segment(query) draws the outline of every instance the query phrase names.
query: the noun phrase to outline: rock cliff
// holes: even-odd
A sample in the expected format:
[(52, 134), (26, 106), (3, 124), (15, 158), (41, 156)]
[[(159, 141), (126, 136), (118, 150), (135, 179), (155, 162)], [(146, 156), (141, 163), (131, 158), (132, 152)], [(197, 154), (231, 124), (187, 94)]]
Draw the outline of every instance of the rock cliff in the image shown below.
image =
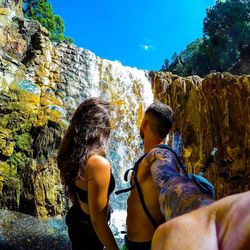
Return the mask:
[(0, 9), (0, 69), (0, 186), (0, 207), (23, 212), (41, 217), (61, 214), (65, 208), (67, 200), (64, 199), (64, 194), (55, 160), (56, 152), (59, 146), (61, 138), (74, 109), (86, 98), (92, 96), (101, 96), (111, 102), (113, 120), (112, 124), (115, 128), (112, 133), (112, 142), (109, 147), (109, 156), (114, 165), (116, 177), (121, 180), (125, 169), (132, 166), (132, 160), (140, 154), (138, 128), (143, 111), (147, 105), (153, 101), (151, 86), (147, 72), (123, 66), (118, 62), (113, 62), (99, 58), (91, 52), (77, 47), (72, 44), (51, 44), (48, 32), (35, 21), (24, 19), (20, 16), (14, 15), (4, 9)]
[(183, 78), (170, 73), (158, 72), (151, 72), (152, 86), (154, 94), (154, 98), (170, 105), (174, 109), (175, 115), (175, 121), (173, 131), (179, 131), (183, 138), (183, 159), (190, 172), (198, 173), (206, 159), (210, 154), (215, 146), (219, 151), (216, 158), (216, 162), (212, 164), (206, 173), (206, 177), (215, 184), (217, 193), (217, 198), (221, 198), (227, 195), (235, 193), (249, 190), (250, 186), (250, 157), (249, 153), (250, 113), (249, 97), (250, 85), (250, 76), (234, 76), (228, 73), (213, 73), (202, 79), (197, 76)]

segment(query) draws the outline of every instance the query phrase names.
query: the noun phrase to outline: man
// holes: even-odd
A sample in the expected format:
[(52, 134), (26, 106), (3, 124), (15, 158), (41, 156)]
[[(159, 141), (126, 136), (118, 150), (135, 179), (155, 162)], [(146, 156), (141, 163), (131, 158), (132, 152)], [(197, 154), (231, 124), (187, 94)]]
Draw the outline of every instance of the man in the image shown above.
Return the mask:
[(162, 214), (168, 222), (159, 227), (154, 235), (152, 249), (158, 250), (169, 249), (181, 249), (204, 250), (209, 249), (213, 250), (218, 249), (249, 249), (250, 243), (250, 215), (249, 211), (250, 201), (250, 192), (227, 197), (219, 201), (215, 202), (211, 197), (206, 194), (202, 193), (199, 187), (179, 169), (177, 160), (173, 154), (165, 148), (156, 148), (157, 145), (163, 144), (166, 136), (171, 128), (173, 121), (173, 112), (170, 107), (159, 102), (154, 102), (147, 110), (141, 126), (140, 134), (144, 141), (144, 150), (146, 154), (138, 167), (137, 173), (132, 176), (131, 183), (133, 185), (136, 178), (140, 186), (132, 190), (128, 199), (127, 236), (125, 240), (128, 249), (150, 249), (150, 242), (155, 229), (147, 215), (140, 199), (140, 188), (147, 209), (156, 222), (154, 225), (162, 222)]
[[(138, 182), (134, 189), (131, 190), (127, 203), (128, 207), (127, 212), (127, 219), (126, 223), (127, 227), (127, 234), (125, 237), (126, 248), (130, 250), (146, 250), (151, 248), (151, 242), (155, 229), (165, 220), (160, 210), (158, 190), (154, 184), (151, 172), (151, 164), (155, 158), (153, 148), (160, 144), (164, 143), (167, 135), (172, 125), (173, 119), (173, 112), (171, 108), (166, 105), (159, 102), (155, 102), (147, 109), (140, 129), (140, 135), (144, 141), (144, 152), (148, 153), (139, 164), (136, 173), (131, 178), (131, 186), (135, 185), (135, 176)], [(151, 215), (147, 215), (146, 209)], [(143, 200), (145, 203), (145, 207), (143, 207)], [(148, 216), (152, 217), (151, 221)], [(140, 190), (137, 189), (141, 189), (141, 196), (140, 194)]]

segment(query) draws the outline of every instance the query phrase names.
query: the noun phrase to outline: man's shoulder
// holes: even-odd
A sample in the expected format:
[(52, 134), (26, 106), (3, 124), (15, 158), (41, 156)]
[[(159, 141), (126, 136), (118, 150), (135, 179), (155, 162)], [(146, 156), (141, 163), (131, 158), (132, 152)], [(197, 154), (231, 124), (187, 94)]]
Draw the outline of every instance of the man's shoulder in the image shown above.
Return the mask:
[(156, 160), (164, 161), (167, 160), (175, 160), (175, 158), (172, 152), (166, 148), (160, 148), (154, 147), (156, 148), (151, 149), (146, 156), (145, 159), (148, 163), (151, 163), (155, 161)]

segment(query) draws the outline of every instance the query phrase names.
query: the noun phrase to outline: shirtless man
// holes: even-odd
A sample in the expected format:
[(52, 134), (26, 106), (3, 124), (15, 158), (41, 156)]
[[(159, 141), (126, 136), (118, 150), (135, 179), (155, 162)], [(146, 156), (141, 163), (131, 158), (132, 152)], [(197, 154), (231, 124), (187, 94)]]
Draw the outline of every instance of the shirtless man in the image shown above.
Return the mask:
[[(140, 187), (145, 204), (155, 222), (154, 226), (146, 214), (139, 197), (138, 188), (136, 187), (131, 191), (127, 202), (128, 207), (127, 212), (127, 219), (126, 223), (127, 229), (127, 234), (125, 237), (125, 241), (126, 249), (133, 250), (147, 250), (151, 248), (151, 243), (152, 237), (157, 226), (164, 222), (164, 216), (161, 214), (159, 202), (159, 196), (158, 191), (154, 185), (151, 173), (151, 162), (154, 158), (154, 154), (147, 154), (139, 164), (136, 176)], [(147, 109), (140, 129), (140, 135), (144, 141), (144, 152), (148, 153), (155, 147), (160, 144), (164, 143), (166, 137), (172, 125), (173, 119), (173, 111), (167, 106), (159, 102), (155, 102)], [(131, 186), (135, 185), (134, 179), (134, 175), (131, 176)]]
[[(154, 102), (148, 109), (142, 122), (140, 134), (144, 141), (144, 151), (147, 153), (139, 165), (137, 176), (147, 208), (158, 225), (161, 224), (163, 214), (167, 222), (157, 228), (154, 235), (152, 245), (152, 249), (157, 250), (173, 249), (174, 250), (182, 249), (199, 250), (215, 250), (219, 249), (226, 250), (250, 250), (250, 215), (249, 211), (250, 203), (250, 192), (230, 196), (216, 202), (209, 196), (201, 192), (198, 186), (191, 180), (179, 169), (177, 161), (171, 152), (163, 148), (155, 148), (157, 145), (162, 144), (172, 125), (173, 119), (173, 112), (168, 106), (158, 102)], [(137, 188), (131, 191), (128, 201), (127, 234), (125, 241), (127, 249), (150, 249), (150, 244), (155, 228), (147, 217), (140, 201)], [(132, 175), (131, 183), (134, 184), (134, 179)]]
[[(156, 102), (150, 106), (145, 115), (141, 128), (141, 135), (144, 139), (146, 156), (139, 166), (138, 177), (147, 204), (146, 198), (153, 203), (153, 199), (149, 197), (155, 197), (155, 206), (151, 203), (150, 211), (159, 213), (159, 206), (162, 215), (164, 215), (166, 222), (156, 230), (153, 237), (152, 250), (219, 250), (250, 250), (250, 191), (240, 194), (232, 195), (218, 201), (214, 201), (209, 195), (202, 193), (199, 187), (179, 169), (177, 160), (173, 154), (165, 148), (154, 148), (164, 141), (154, 140), (155, 137), (158, 138), (154, 132), (154, 125), (158, 124), (158, 131), (160, 131), (160, 127), (167, 127), (163, 122), (166, 119), (159, 113), (171, 114), (171, 125), (173, 120), (173, 114), (170, 108), (163, 104)], [(128, 239), (130, 239), (130, 234), (136, 227), (135, 237), (152, 232), (145, 224), (138, 227), (138, 223), (142, 222), (145, 214), (140, 205), (140, 201), (135, 189), (128, 200), (128, 213), (128, 222), (132, 223), (131, 230), (128, 229)], [(148, 189), (142, 178), (140, 182), (139, 176), (139, 172), (148, 174), (148, 185)], [(132, 217), (133, 210), (138, 212)], [(159, 199), (159, 204), (156, 200), (157, 196)], [(130, 215), (133, 220), (130, 221)]]

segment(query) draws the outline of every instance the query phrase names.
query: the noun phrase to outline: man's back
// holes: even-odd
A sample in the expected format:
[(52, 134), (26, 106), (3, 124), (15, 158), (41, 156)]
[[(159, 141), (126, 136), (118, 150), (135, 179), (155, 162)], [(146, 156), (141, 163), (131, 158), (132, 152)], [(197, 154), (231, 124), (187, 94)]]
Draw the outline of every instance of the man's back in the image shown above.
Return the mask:
[[(164, 221), (163, 217), (160, 211), (158, 191), (154, 185), (151, 172), (151, 166), (155, 159), (155, 147), (160, 144), (164, 143), (167, 135), (172, 126), (174, 113), (170, 107), (160, 102), (156, 101), (147, 108), (140, 127), (140, 135), (144, 143), (144, 152), (147, 154), (141, 162), (135, 174), (131, 179), (131, 185), (135, 184), (135, 180), (137, 180), (140, 187), (138, 190), (138, 185), (132, 190), (128, 199), (127, 230), (127, 237), (125, 237), (125, 244), (127, 249), (132, 250), (146, 250), (151, 248), (151, 240), (156, 227)], [(144, 201), (144, 208), (141, 202), (142, 198)], [(151, 218), (150, 220), (148, 215), (150, 212)], [(156, 222), (152, 222), (152, 218)], [(145, 214), (147, 210), (149, 213)]]
[[(138, 192), (136, 186), (131, 192), (128, 199), (128, 204), (127, 227), (127, 236), (130, 241), (139, 242), (144, 242), (151, 241), (154, 232), (156, 228), (152, 224), (146, 214), (142, 206)], [(159, 195), (153, 181), (150, 169), (153, 155), (154, 154), (150, 153), (140, 162), (136, 176), (139, 184), (142, 191), (144, 201), (150, 213), (158, 225), (163, 222), (163, 217), (160, 211), (159, 200)], [(134, 178), (132, 175), (131, 180), (131, 185), (134, 185)]]

